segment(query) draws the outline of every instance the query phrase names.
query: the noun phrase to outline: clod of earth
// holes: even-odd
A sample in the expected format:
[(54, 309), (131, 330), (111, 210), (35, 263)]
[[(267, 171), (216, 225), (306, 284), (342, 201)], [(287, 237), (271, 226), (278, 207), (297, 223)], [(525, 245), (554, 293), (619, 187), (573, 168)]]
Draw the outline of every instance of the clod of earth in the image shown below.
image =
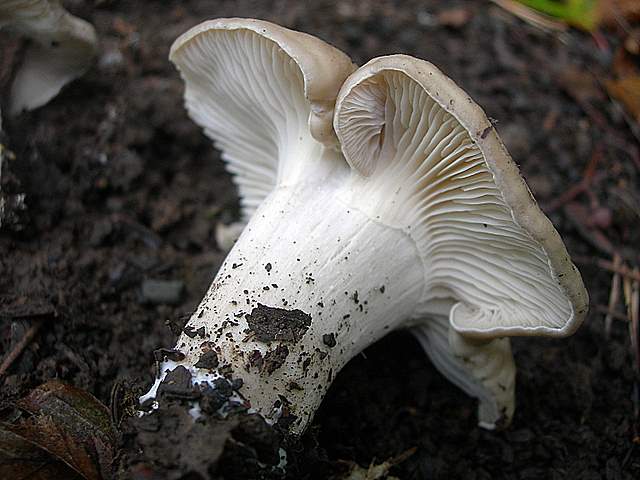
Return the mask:
[(200, 357), (198, 361), (194, 366), (197, 368), (200, 368), (210, 370), (214, 370), (219, 365), (219, 361), (216, 352), (211, 350), (203, 353)]
[(252, 310), (250, 314), (245, 315), (249, 329), (256, 333), (256, 339), (263, 342), (279, 341), (290, 342), (298, 342), (304, 335), (311, 324), (311, 316), (299, 310), (288, 310), (279, 308), (269, 307), (258, 303), (258, 306)]
[[(318, 39), (262, 21), (246, 19), (218, 19), (198, 25), (176, 40), (169, 55), (184, 78), (186, 110), (220, 149), (238, 188), (246, 226), (175, 346), (186, 358), (163, 364), (160, 379), (173, 378), (177, 369), (183, 369), (175, 384), (183, 385), (186, 370), (194, 383), (208, 384), (215, 392), (218, 379), (244, 381), (239, 393), (264, 419), (284, 422), (293, 434), (305, 430), (336, 373), (357, 354), (392, 330), (408, 329), (417, 337), (437, 368), (465, 392), (479, 399), (479, 424), (489, 429), (508, 424), (513, 414), (515, 402), (515, 368), (509, 336), (563, 337), (575, 332), (586, 314), (588, 301), (582, 281), (555, 229), (538, 207), (490, 121), (470, 97), (432, 64), (403, 54), (380, 57), (357, 69), (346, 55)], [(204, 344), (215, 351), (220, 366), (201, 365)], [(191, 334), (204, 328), (205, 338)]]

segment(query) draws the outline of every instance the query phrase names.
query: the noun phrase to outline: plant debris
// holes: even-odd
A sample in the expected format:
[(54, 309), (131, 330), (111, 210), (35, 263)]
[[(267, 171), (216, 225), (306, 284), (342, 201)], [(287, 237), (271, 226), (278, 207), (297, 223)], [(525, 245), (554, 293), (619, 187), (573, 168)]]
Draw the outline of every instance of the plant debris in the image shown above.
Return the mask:
[(16, 404), (22, 412), (16, 422), (0, 424), (0, 478), (35, 478), (44, 479), (81, 477), (88, 480), (107, 480), (112, 478), (112, 464), (115, 455), (116, 441), (116, 434), (111, 422), (108, 409), (89, 393), (56, 380), (52, 380), (35, 389)]

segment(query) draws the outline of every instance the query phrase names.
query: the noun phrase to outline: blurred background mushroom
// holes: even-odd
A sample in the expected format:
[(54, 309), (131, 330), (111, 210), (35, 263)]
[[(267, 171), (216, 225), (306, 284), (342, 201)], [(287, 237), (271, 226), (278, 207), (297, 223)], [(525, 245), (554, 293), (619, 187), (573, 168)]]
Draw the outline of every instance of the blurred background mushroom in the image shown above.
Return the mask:
[(0, 5), (0, 29), (4, 29), (27, 38), (32, 42), (19, 63), (19, 69), (15, 72), (8, 103), (10, 114), (14, 115), (24, 110), (31, 110), (45, 104), (59, 92), (62, 87), (85, 72), (89, 67), (97, 51), (97, 37), (94, 27), (89, 23), (71, 14), (64, 9), (58, 0), (1, 0)]

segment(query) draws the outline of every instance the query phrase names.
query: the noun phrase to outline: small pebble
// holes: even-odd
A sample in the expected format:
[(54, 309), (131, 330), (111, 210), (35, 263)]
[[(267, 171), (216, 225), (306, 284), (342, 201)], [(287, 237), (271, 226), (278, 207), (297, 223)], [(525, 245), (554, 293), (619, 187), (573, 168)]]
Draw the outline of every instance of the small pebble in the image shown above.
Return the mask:
[(166, 280), (157, 280), (147, 279), (142, 284), (142, 289), (141, 294), (143, 303), (156, 304), (166, 304), (175, 305), (180, 303), (181, 301), (184, 290), (184, 282), (177, 280), (172, 281)]

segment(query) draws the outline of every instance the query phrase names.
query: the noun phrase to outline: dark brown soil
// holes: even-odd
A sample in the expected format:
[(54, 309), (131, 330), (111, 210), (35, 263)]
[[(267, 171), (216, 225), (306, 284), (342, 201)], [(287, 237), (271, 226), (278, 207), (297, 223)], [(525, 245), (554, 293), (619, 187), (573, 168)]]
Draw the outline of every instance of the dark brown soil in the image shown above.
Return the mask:
[[(347, 462), (379, 463), (417, 446), (414, 454), (391, 469), (401, 479), (640, 479), (640, 446), (637, 439), (638, 391), (634, 391), (634, 373), (627, 322), (614, 319), (611, 338), (605, 339), (602, 314), (595, 306), (608, 304), (611, 273), (597, 267), (593, 257), (609, 258), (616, 251), (628, 264), (640, 264), (640, 150), (622, 114), (597, 84), (585, 86), (584, 78), (607, 79), (621, 35), (610, 31), (597, 41), (583, 33), (548, 34), (521, 22), (486, 1), (285, 1), (69, 1), (68, 8), (97, 26), (102, 48), (96, 65), (44, 108), (4, 121), (4, 144), (16, 155), (3, 166), (2, 193), (19, 208), (16, 195), (25, 194), (26, 209), (13, 208), (11, 221), (0, 233), (0, 346), (3, 358), (37, 321), (41, 325), (2, 381), (0, 399), (6, 403), (24, 396), (30, 389), (54, 377), (89, 391), (109, 406), (115, 384), (148, 388), (155, 374), (154, 349), (171, 346), (213, 278), (224, 257), (212, 238), (216, 222), (229, 222), (237, 216), (237, 198), (219, 156), (182, 108), (182, 83), (167, 58), (169, 45), (179, 34), (202, 20), (226, 15), (263, 18), (319, 36), (347, 52), (358, 64), (388, 53), (406, 53), (430, 60), (462, 86), (490, 115), (540, 203), (559, 230), (582, 272), (593, 305), (587, 322), (574, 337), (563, 340), (524, 339), (513, 342), (518, 369), (518, 407), (512, 426), (504, 432), (489, 432), (476, 427), (476, 404), (438, 374), (409, 334), (394, 333), (358, 357), (339, 373), (309, 431), (300, 439), (287, 439), (255, 417), (237, 414), (224, 421), (211, 418), (195, 425), (188, 422), (184, 397), (166, 401), (158, 414), (122, 424), (121, 445), (129, 449), (120, 462), (120, 478), (278, 478), (281, 446), (287, 451), (287, 477), (298, 479), (340, 476)], [(566, 202), (561, 197), (581, 181), (588, 164), (596, 171), (588, 189)], [(21, 46), (3, 32), (3, 66), (11, 65)], [(467, 11), (463, 22), (443, 21), (442, 11)], [(0, 72), (1, 87), (6, 91), (8, 72)], [(140, 456), (131, 445), (146, 446)]]
[(291, 342), (298, 342), (306, 332), (311, 324), (311, 316), (300, 310), (290, 310), (266, 306), (260, 304), (249, 313), (245, 315), (250, 330), (255, 333), (255, 338), (262, 342), (280, 341)]

